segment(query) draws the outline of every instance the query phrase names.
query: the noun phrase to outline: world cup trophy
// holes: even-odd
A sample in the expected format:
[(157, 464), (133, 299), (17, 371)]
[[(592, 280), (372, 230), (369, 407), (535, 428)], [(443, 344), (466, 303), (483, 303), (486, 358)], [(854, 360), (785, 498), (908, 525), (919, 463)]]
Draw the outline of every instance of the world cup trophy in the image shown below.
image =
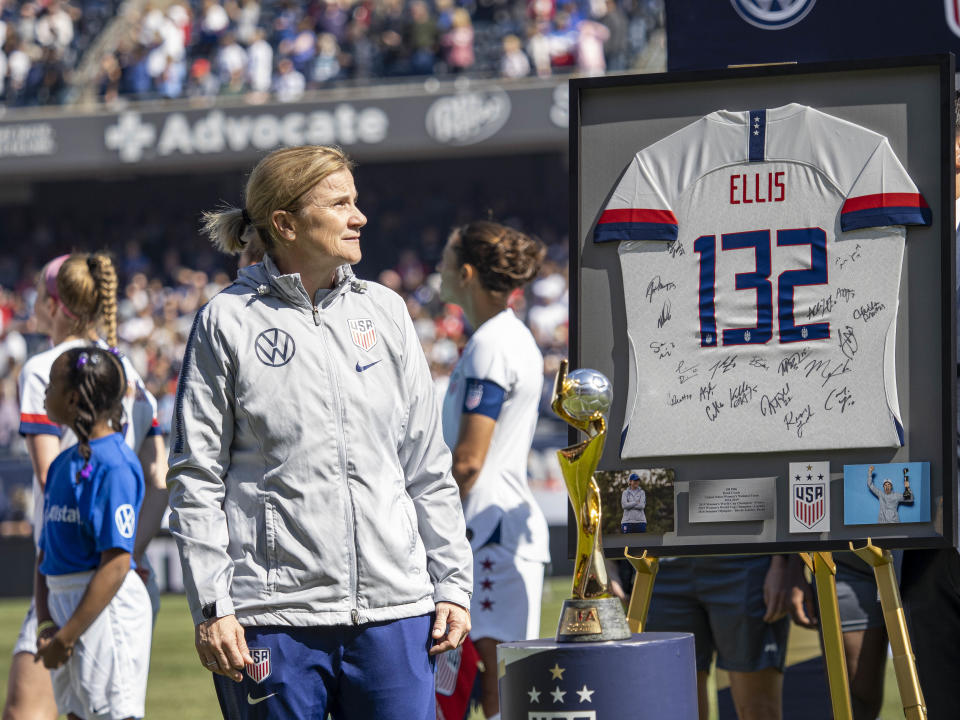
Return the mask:
[(607, 432), (606, 417), (612, 402), (612, 388), (608, 379), (596, 370), (580, 369), (567, 373), (568, 363), (562, 360), (556, 377), (551, 407), (556, 414), (588, 436), (585, 441), (558, 451), (558, 457), (577, 524), (577, 538), (572, 597), (564, 601), (556, 638), (557, 642), (581, 642), (625, 639), (631, 635), (620, 601), (610, 594), (602, 547), (601, 522), (601, 496), (594, 474), (603, 450)]

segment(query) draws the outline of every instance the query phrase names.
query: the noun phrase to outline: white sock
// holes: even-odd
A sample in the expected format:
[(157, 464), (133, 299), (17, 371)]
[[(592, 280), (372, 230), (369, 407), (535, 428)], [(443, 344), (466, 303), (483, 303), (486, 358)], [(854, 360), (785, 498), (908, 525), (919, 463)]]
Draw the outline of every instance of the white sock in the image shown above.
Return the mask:
[(495, 714), (495, 715), (487, 717), (487, 720), (500, 720), (500, 714), (499, 712)]

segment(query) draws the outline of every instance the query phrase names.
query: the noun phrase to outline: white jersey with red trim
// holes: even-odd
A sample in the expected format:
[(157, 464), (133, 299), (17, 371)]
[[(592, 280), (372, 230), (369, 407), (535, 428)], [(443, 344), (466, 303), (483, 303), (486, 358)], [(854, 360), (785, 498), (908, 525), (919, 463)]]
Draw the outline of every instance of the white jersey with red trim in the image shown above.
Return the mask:
[(793, 104), (770, 110), (714, 112), (637, 153), (617, 185), (595, 228), (595, 242), (619, 242), (630, 350), (630, 383), (621, 449), (621, 457), (897, 446), (904, 442), (895, 382), (894, 349), (900, 275), (906, 225), (930, 225), (930, 210), (883, 135), (805, 106)]
[[(21, 435), (53, 435), (59, 437), (61, 451), (77, 443), (77, 438), (70, 428), (58, 425), (47, 416), (45, 406), (45, 395), (54, 361), (64, 352), (91, 344), (84, 340), (69, 340), (28, 358), (21, 371), (18, 381), (18, 393), (20, 408), (20, 422), (19, 431)], [(146, 388), (140, 376), (127, 357), (121, 357), (129, 389), (124, 400), (124, 435), (126, 444), (137, 452), (147, 436), (161, 434), (161, 429), (157, 420), (157, 401)], [(43, 494), (38, 478), (33, 476), (34, 515), (33, 522), (34, 541), (38, 540), (41, 527), (43, 508)], [(98, 342), (99, 346), (106, 349), (106, 343)]]

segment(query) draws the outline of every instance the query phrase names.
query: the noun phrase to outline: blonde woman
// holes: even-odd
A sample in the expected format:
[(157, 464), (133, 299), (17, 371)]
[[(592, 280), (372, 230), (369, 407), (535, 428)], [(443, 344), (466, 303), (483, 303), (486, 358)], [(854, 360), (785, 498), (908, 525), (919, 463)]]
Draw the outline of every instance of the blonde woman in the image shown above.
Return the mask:
[(471, 557), (449, 455), (442, 438), (430, 372), (402, 298), (381, 285), (355, 278), (350, 267), (361, 259), (360, 236), (367, 219), (359, 209), (350, 160), (336, 147), (307, 146), (275, 150), (254, 168), (245, 187), (245, 207), (206, 213), (204, 228), (219, 249), (236, 255), (253, 242), (265, 251), (263, 261), (242, 269), (236, 282), (213, 298), (197, 315), (187, 347), (177, 393), (169, 475), (172, 532), (178, 541), (200, 663), (212, 673), (224, 718), (334, 717), (338, 719), (435, 720), (432, 655), (458, 646), (470, 629)]

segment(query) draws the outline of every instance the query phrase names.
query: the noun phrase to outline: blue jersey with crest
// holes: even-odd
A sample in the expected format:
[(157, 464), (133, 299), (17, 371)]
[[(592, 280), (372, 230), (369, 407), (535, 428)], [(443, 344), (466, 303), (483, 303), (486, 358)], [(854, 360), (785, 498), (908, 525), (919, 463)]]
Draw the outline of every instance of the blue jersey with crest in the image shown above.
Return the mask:
[(143, 500), (145, 485), (139, 460), (125, 443), (122, 435), (114, 433), (90, 441), (91, 455), (86, 477), (76, 478), (86, 464), (76, 444), (59, 454), (49, 468), (44, 499), (43, 526), (39, 546), (45, 555), (39, 570), (45, 575), (60, 575), (97, 569), (102, 552), (115, 547), (133, 553), (137, 517)]

